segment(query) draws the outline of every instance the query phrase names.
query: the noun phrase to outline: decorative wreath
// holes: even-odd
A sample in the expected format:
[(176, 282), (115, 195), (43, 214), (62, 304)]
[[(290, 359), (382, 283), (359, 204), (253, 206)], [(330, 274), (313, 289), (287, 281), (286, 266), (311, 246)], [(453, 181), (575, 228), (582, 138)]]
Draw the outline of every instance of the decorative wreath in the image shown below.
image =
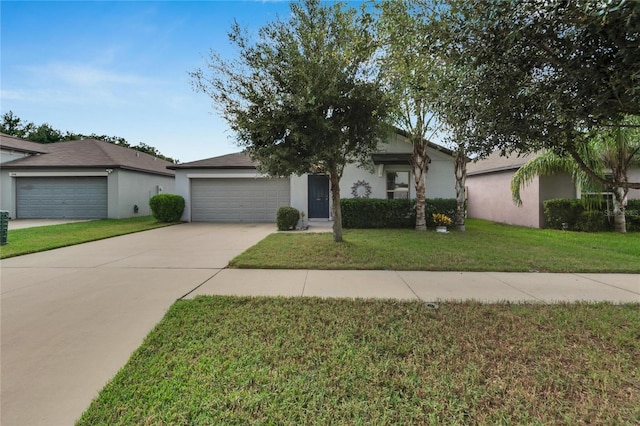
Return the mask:
[(356, 198), (367, 198), (371, 195), (372, 191), (371, 187), (369, 183), (363, 180), (359, 180), (352, 185), (351, 191), (352, 195)]

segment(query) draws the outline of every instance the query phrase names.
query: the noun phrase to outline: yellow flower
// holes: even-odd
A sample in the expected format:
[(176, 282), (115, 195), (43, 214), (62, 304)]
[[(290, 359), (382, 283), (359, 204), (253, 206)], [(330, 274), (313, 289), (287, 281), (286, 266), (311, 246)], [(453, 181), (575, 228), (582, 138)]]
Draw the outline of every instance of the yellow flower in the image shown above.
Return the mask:
[(434, 223), (438, 226), (444, 226), (451, 225), (453, 220), (444, 214), (438, 213), (433, 213), (432, 215)]

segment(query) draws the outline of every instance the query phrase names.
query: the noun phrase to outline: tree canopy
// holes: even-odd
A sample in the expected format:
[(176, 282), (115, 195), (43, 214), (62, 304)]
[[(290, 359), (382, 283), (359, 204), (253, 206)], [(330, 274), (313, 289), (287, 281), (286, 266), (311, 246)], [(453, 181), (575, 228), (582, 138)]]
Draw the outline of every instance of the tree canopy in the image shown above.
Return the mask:
[(236, 135), (238, 143), (259, 163), (262, 171), (274, 176), (320, 172), (329, 175), (331, 185), (334, 241), (342, 241), (339, 182), (346, 164), (366, 160), (376, 148), (389, 107), (387, 97), (373, 74), (372, 57), (376, 49), (371, 32), (369, 15), (340, 3), (325, 3), (318, 0), (290, 4), (291, 14), (287, 21), (279, 19), (261, 28), (254, 40), (236, 22), (229, 33), (229, 39), (236, 49), (237, 57), (225, 60), (219, 53), (212, 51), (205, 70), (199, 69), (191, 73), (194, 88), (209, 95), (213, 101), (213, 105), (227, 121)]
[(132, 145), (124, 138), (116, 136), (98, 135), (94, 133), (87, 135), (67, 131), (64, 133), (47, 123), (37, 125), (32, 122), (25, 121), (18, 117), (11, 111), (2, 115), (2, 123), (0, 123), (0, 132), (34, 142), (46, 144), (73, 140), (90, 139), (95, 139), (143, 152), (173, 163), (178, 163), (178, 160), (166, 156), (161, 153), (154, 147), (141, 142), (137, 145)]
[[(494, 150), (527, 152), (548, 149), (560, 155), (570, 155), (579, 167), (597, 181), (605, 183), (588, 165), (588, 159), (581, 157), (581, 146), (588, 144), (594, 133), (608, 127), (624, 126), (625, 115), (640, 115), (640, 2), (595, 0), (587, 1), (540, 1), (444, 0), (440, 2), (423, 1), (422, 6), (428, 10), (436, 10), (438, 18), (436, 28), (442, 41), (439, 46), (450, 58), (474, 69), (462, 81), (461, 91), (449, 101), (467, 107), (471, 110), (468, 137), (474, 151), (485, 154)], [(618, 182), (625, 187), (640, 188), (640, 183)]]

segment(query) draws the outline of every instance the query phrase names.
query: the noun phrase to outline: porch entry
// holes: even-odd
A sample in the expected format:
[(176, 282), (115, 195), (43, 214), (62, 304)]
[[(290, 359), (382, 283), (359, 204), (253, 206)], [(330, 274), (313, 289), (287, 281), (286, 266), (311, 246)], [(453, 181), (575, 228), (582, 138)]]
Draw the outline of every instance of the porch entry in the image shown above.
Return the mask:
[(329, 178), (325, 175), (308, 175), (308, 219), (329, 219)]

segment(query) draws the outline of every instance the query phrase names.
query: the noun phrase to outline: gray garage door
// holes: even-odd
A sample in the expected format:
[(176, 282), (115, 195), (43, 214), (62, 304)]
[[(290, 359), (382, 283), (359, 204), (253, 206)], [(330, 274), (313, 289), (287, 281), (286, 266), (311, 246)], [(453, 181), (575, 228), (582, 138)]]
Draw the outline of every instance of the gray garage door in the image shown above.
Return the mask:
[(290, 202), (289, 179), (278, 179), (224, 178), (219, 179), (191, 179), (191, 215), (193, 221), (230, 222), (275, 222), (277, 209), (281, 206), (288, 206)]
[(108, 213), (107, 206), (107, 177), (48, 177), (44, 178), (26, 177), (17, 178), (17, 209), (16, 213), (17, 217), (22, 219), (49, 218), (72, 218), (83, 219), (106, 218)]

